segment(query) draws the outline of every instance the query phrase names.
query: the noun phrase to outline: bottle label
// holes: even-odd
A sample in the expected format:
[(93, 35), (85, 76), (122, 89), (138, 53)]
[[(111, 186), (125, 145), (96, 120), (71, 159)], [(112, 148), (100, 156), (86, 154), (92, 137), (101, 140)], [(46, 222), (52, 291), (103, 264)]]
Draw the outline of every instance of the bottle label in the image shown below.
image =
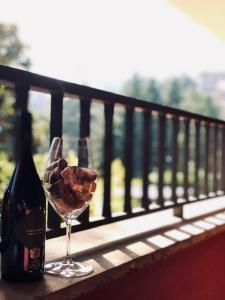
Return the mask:
[(43, 247), (43, 243), (45, 238), (45, 216), (43, 212), (44, 211), (39, 208), (37, 208), (32, 210), (17, 224), (16, 231), (16, 236), (19, 241), (26, 247), (30, 249), (33, 248), (39, 247)]
[(44, 253), (45, 227), (45, 216), (42, 209), (37, 208), (33, 210), (27, 210), (24, 218), (18, 224), (16, 228), (16, 234), (17, 238), (24, 246), (24, 271), (32, 271), (39, 270), (43, 268)]

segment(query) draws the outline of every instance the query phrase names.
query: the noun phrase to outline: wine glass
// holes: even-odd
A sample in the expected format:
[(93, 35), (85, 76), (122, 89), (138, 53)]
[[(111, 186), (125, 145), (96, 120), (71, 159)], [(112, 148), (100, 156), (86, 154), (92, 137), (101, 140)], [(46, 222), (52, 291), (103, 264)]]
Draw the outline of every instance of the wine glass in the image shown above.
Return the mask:
[(70, 245), (71, 227), (76, 221), (78, 216), (82, 214), (89, 205), (96, 188), (96, 182), (97, 174), (92, 170), (93, 162), (89, 138), (83, 138), (79, 139), (77, 144), (78, 148), (78, 166), (69, 165), (66, 160), (62, 156), (62, 146), (63, 142), (62, 138), (55, 137), (52, 142), (47, 166), (44, 177), (44, 188), (48, 200), (58, 215), (62, 217), (66, 224), (67, 245), (66, 250), (66, 256), (64, 260), (45, 264), (45, 273), (52, 274), (62, 277), (78, 277), (90, 274), (93, 270), (92, 266), (88, 264), (82, 264), (79, 262), (75, 262), (70, 255)]

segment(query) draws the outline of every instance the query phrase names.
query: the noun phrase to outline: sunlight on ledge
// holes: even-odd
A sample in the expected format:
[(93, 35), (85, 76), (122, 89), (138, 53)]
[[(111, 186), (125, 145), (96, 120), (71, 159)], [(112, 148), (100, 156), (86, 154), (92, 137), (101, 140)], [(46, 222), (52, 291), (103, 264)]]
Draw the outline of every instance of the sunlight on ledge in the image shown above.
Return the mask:
[(123, 252), (117, 249), (118, 250), (111, 251), (107, 253), (102, 255), (102, 257), (106, 260), (111, 264), (114, 266), (117, 266), (121, 264), (122, 263), (127, 262), (131, 260), (131, 258)]
[(188, 224), (181, 226), (180, 229), (181, 230), (191, 235), (197, 235), (204, 232), (206, 230), (202, 229), (201, 229), (197, 227), (190, 224)]
[(152, 237), (147, 239), (147, 241), (154, 245), (155, 245), (159, 248), (164, 248), (169, 246), (175, 243), (174, 241), (170, 239), (165, 237), (162, 235), (156, 235)]
[(212, 224), (202, 220), (200, 220), (193, 223), (193, 225), (194, 225), (201, 228), (202, 229), (209, 230), (215, 228), (216, 226)]
[(220, 219), (213, 216), (214, 217), (209, 217), (205, 218), (205, 222), (206, 221), (213, 224), (218, 225), (220, 225), (225, 224), (225, 220)]
[(165, 235), (177, 241), (182, 241), (189, 238), (191, 236), (188, 234), (183, 232), (176, 229), (172, 229), (174, 230), (170, 230), (166, 232), (165, 231)]
[(145, 243), (140, 241), (141, 242), (136, 242), (131, 244), (126, 247), (129, 250), (133, 252), (138, 255), (144, 255), (155, 251), (155, 249)]

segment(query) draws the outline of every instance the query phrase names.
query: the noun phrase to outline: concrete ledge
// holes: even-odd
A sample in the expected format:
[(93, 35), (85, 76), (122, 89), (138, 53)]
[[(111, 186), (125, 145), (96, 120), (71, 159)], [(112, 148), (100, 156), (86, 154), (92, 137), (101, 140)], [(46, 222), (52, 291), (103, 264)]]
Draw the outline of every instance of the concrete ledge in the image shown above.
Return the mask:
[[(138, 268), (142, 268), (149, 265), (153, 262), (163, 259), (177, 252), (201, 242), (225, 231), (225, 208), (213, 213), (183, 221), (173, 217), (171, 213), (167, 212), (162, 212), (155, 216), (150, 215), (124, 221), (72, 234), (72, 252), (75, 253), (78, 260), (91, 263), (94, 268), (94, 273), (86, 277), (75, 279), (66, 279), (45, 275), (42, 281), (30, 284), (26, 283), (11, 284), (0, 280), (0, 300), (41, 299), (55, 300), (62, 299), (73, 300), (103, 285), (121, 277), (128, 273), (131, 269)], [(56, 239), (48, 240), (46, 245), (47, 251), (47, 260), (53, 260), (64, 256), (65, 244), (65, 237), (61, 237)]]

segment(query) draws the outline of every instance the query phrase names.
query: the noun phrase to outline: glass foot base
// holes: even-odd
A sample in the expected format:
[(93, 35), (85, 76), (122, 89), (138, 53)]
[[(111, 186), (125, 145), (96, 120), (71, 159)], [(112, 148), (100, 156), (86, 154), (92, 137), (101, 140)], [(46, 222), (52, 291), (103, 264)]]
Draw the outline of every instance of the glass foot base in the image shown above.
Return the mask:
[(55, 275), (55, 276), (67, 278), (80, 277), (87, 275), (93, 272), (93, 269), (91, 265), (78, 263), (79, 262), (74, 262), (74, 261), (70, 259), (71, 260), (66, 260), (66, 261), (49, 263), (45, 265), (45, 272), (48, 274)]

